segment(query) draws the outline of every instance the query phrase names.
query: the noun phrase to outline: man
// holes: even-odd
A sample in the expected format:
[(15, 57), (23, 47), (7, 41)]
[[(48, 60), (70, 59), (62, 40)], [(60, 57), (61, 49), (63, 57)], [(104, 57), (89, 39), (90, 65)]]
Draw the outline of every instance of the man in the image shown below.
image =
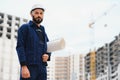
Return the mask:
[(32, 18), (32, 22), (30, 19), (29, 23), (25, 24), (22, 25), (18, 30), (17, 46), (16, 47), (17, 52), (20, 64), (21, 65), (20, 80), (47, 80), (47, 69), (46, 71), (47, 61), (51, 60), (50, 59), (50, 57), (51, 53), (47, 53), (47, 44), (48, 38), (44, 28), (41, 24), (42, 20), (43, 22), (43, 17), (45, 9), (39, 4), (37, 4), (33, 6), (30, 12)]

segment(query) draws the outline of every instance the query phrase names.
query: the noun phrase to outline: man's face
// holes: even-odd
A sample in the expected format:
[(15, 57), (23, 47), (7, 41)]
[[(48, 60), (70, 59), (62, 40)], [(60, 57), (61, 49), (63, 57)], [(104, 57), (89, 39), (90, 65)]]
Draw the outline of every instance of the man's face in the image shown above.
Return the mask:
[(35, 9), (35, 10), (31, 12), (32, 19), (36, 24), (40, 24), (43, 20), (43, 16), (44, 12), (42, 9)]

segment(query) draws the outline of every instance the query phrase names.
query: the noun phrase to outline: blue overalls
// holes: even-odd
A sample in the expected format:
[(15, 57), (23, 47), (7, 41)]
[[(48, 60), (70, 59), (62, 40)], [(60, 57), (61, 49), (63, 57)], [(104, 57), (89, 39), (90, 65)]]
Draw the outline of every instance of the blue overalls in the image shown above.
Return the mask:
[(40, 36), (37, 33), (37, 28), (38, 28), (36, 24), (31, 21), (30, 20), (28, 24), (24, 24), (19, 28), (18, 33), (17, 44), (16, 48), (19, 60), (21, 66), (23, 65), (27, 65), (28, 68), (30, 72), (30, 77), (31, 75), (30, 79), (22, 79), (22, 78), (19, 80), (47, 80), (47, 69), (46, 71), (47, 62), (43, 62), (42, 57), (43, 54), (46, 53), (49, 55), (49, 59), (47, 60), (50, 60), (51, 53), (47, 53), (47, 44), (48, 38), (45, 31), (44, 27), (41, 25), (40, 27), (42, 32), (42, 36), (43, 36), (41, 40)]

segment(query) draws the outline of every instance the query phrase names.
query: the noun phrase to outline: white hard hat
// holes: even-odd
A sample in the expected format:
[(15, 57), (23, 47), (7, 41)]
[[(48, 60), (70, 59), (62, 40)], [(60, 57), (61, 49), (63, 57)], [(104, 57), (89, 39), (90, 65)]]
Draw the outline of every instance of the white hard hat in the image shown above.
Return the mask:
[(44, 6), (40, 4), (36, 4), (32, 6), (31, 12), (36, 9), (42, 9), (44, 12), (45, 8), (43, 7)]

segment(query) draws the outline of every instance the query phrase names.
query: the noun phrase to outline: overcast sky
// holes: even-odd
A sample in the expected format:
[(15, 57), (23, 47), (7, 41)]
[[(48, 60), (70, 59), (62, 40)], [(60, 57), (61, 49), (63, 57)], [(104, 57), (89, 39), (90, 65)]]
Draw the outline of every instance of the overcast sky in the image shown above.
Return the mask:
[[(0, 12), (1, 12), (13, 15), (24, 18), (28, 19), (32, 19), (31, 18), (29, 14), (31, 8), (33, 4), (39, 3), (43, 5), (46, 9), (43, 23), (42, 23), (45, 27), (47, 32), (50, 39), (51, 40), (59, 37), (63, 37), (64, 38), (66, 42), (66, 46), (65, 50), (79, 51), (80, 53), (84, 53), (88, 52), (91, 47), (94, 47), (90, 45), (93, 45), (97, 48), (102, 46), (106, 43), (108, 43), (115, 39), (113, 38), (120, 33), (120, 0), (1, 0), (0, 5)], [(89, 28), (89, 23), (91, 23), (92, 22), (96, 23), (90, 27), (92, 27), (93, 28)]]

